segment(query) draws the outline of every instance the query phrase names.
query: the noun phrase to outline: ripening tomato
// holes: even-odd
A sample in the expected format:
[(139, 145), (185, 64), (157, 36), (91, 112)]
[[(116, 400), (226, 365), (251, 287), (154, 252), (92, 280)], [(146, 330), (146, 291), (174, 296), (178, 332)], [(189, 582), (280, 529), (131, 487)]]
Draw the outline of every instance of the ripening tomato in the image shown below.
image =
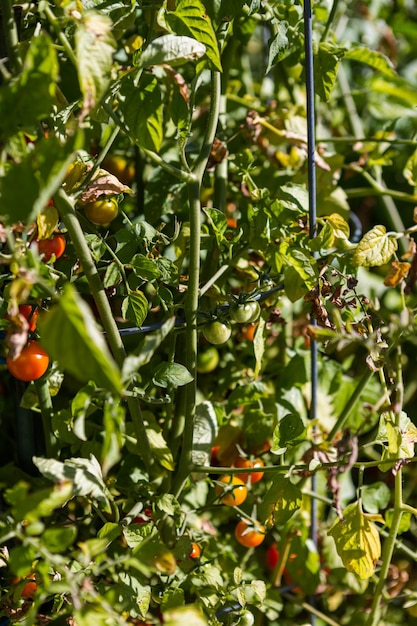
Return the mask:
[(231, 305), (230, 310), (230, 316), (233, 321), (244, 324), (254, 322), (258, 319), (261, 311), (261, 307), (257, 301), (248, 301), (243, 303), (239, 303), (237, 302)]
[(45, 373), (49, 365), (49, 356), (36, 340), (30, 340), (16, 359), (12, 359), (7, 356), (6, 363), (7, 367), (11, 374), (16, 378), (23, 381), (28, 382), (38, 379)]
[(244, 502), (247, 496), (248, 490), (244, 482), (235, 476), (225, 475), (218, 480), (221, 484), (217, 484), (215, 490), (217, 496), (222, 496), (220, 502), (227, 506), (238, 506)]
[(107, 155), (102, 163), (102, 167), (109, 172), (118, 178), (119, 181), (127, 185), (131, 184), (134, 179), (135, 175), (135, 170), (134, 165), (123, 157), (118, 155)]
[(201, 550), (199, 545), (195, 542), (193, 542), (192, 545), (192, 549), (189, 555), (189, 558), (195, 559), (200, 557), (201, 554)]
[(29, 326), (29, 330), (33, 332), (36, 330), (37, 323), (37, 319), (39, 314), (37, 308), (31, 305), (27, 304), (19, 305), (19, 313), (25, 317), (28, 322)]
[(243, 332), (243, 338), (247, 340), (252, 342), (254, 341), (254, 337), (258, 323), (259, 322), (252, 322), (247, 325)]
[(94, 201), (86, 203), (83, 207), (86, 217), (93, 223), (97, 225), (106, 225), (116, 218), (118, 211), (118, 202), (116, 197), (112, 196), (108, 196), (102, 197)]
[(43, 261), (48, 262), (52, 257), (54, 255), (56, 259), (60, 258), (63, 254), (65, 250), (66, 246), (66, 239), (64, 235), (60, 233), (57, 233), (50, 238), (46, 239), (37, 240), (38, 252), (43, 255)]
[[(235, 467), (242, 468), (260, 468), (265, 466), (263, 462), (259, 457), (253, 460), (247, 459), (249, 458), (238, 457), (235, 463)], [(245, 483), (247, 482), (249, 477), (251, 484), (256, 483), (260, 481), (264, 476), (264, 472), (260, 471), (256, 472), (237, 474), (235, 475), (239, 478)]]
[(240, 520), (235, 529), (235, 536), (238, 542), (242, 545), (249, 548), (258, 546), (264, 541), (265, 537), (265, 527), (258, 522), (248, 522), (244, 520)]
[[(23, 580), (28, 580), (21, 590), (21, 597), (25, 599), (30, 599), (34, 596), (38, 586), (34, 575), (30, 575)], [(21, 580), (19, 577), (15, 577), (12, 581), (13, 584), (17, 584), (21, 582)]]
[(231, 325), (227, 322), (223, 322), (217, 319), (215, 319), (206, 323), (203, 327), (202, 333), (206, 340), (210, 343), (216, 345), (220, 345), (225, 343), (230, 338), (231, 334)]

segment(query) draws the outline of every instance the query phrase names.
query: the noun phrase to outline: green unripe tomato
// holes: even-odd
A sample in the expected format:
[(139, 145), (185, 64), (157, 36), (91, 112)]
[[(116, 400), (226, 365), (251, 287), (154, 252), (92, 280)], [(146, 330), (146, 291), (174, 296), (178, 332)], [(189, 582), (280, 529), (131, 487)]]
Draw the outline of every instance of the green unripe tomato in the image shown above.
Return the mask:
[(209, 373), (215, 370), (219, 363), (219, 354), (215, 346), (210, 346), (198, 353), (197, 359), (197, 363), (196, 367), (198, 373)]
[(230, 310), (230, 315), (231, 319), (235, 322), (244, 324), (253, 322), (257, 320), (259, 316), (261, 311), (261, 307), (257, 301), (250, 301), (243, 303), (235, 303), (231, 305)]
[(205, 324), (202, 331), (203, 335), (208, 342), (214, 345), (222, 345), (230, 338), (231, 334), (231, 325), (227, 322), (223, 322), (219, 320), (212, 320)]

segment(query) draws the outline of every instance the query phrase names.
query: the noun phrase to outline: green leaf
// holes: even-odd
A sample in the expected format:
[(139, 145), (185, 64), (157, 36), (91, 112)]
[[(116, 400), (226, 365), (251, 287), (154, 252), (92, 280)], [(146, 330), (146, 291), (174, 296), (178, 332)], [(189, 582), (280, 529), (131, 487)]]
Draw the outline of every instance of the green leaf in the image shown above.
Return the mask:
[(409, 184), (414, 187), (417, 187), (417, 150), (415, 150), (410, 157), (409, 157), (403, 170), (403, 174)]
[(104, 481), (102, 471), (100, 465), (94, 456), (91, 454), (89, 459), (83, 458), (70, 458), (63, 462), (58, 461), (54, 459), (49, 459), (38, 457), (34, 457), (34, 463), (39, 470), (45, 477), (54, 482), (58, 483), (58, 487), (63, 481), (66, 484), (70, 481), (74, 496), (87, 496), (103, 505), (106, 510), (110, 511), (108, 496), (108, 492)]
[(158, 152), (161, 146), (163, 138), (163, 103), (161, 91), (158, 82), (155, 77), (148, 73), (144, 73), (141, 78), (139, 85), (135, 86), (130, 80), (124, 82), (121, 91), (123, 99), (120, 103), (120, 108), (124, 116), (125, 123), (130, 132), (133, 139), (139, 146), (152, 151)]
[(211, 449), (218, 432), (218, 426), (217, 417), (213, 405), (210, 401), (204, 401), (197, 404), (193, 433), (192, 462), (198, 465), (210, 465)]
[(111, 468), (115, 466), (121, 459), (121, 452), (123, 445), (123, 437), (125, 430), (125, 407), (117, 403), (110, 400), (105, 403), (103, 416), (104, 438), (100, 457), (103, 476), (106, 476)]
[(53, 306), (50, 310), (39, 317), (38, 326), (41, 336), (41, 342), (53, 360), (57, 361), (62, 370), (70, 373), (78, 380), (85, 383), (92, 380), (100, 387), (118, 394), (123, 390), (119, 370), (96, 323), (89, 307), (80, 297), (71, 284), (67, 283), (57, 304)]
[(41, 489), (33, 493), (24, 490), (25, 485), (21, 483), (11, 490), (6, 491), (7, 500), (12, 506), (12, 513), (18, 521), (36, 522), (39, 518), (52, 515), (56, 509), (60, 509), (73, 495), (73, 487), (70, 481), (66, 480), (59, 485), (55, 485), (51, 488)]
[(122, 314), (124, 318), (130, 321), (133, 321), (137, 327), (141, 327), (148, 314), (148, 301), (145, 295), (141, 291), (137, 290), (138, 291), (130, 291), (124, 300), (122, 306)]
[(284, 20), (277, 22), (277, 32), (274, 37), (269, 40), (269, 52), (268, 65), (266, 70), (266, 74), (268, 74), (272, 68), (276, 64), (285, 57), (288, 47), (289, 43), (287, 35), (288, 27), (288, 22)]
[(291, 302), (295, 302), (300, 299), (304, 297), (308, 290), (306, 286), (305, 282), (295, 268), (291, 266), (285, 268), (284, 275), (284, 285), (285, 293)]
[(199, 608), (190, 604), (186, 606), (173, 608), (164, 612), (164, 622), (165, 626), (179, 626), (179, 624), (187, 624), (187, 626), (207, 626), (208, 622), (204, 616), (200, 608)]
[(219, 49), (215, 33), (210, 19), (203, 4), (200, 0), (179, 0), (176, 4), (175, 12), (166, 12), (165, 17), (167, 25), (178, 35), (191, 37), (206, 47), (206, 55), (209, 60), (212, 69), (222, 71)]
[[(401, 517), (400, 525), (397, 531), (398, 534), (401, 534), (410, 530), (411, 523), (412, 519), (410, 511), (403, 511)], [(394, 517), (395, 511), (394, 509), (390, 509), (385, 512), (385, 522), (387, 527), (390, 528)]]
[(387, 484), (381, 481), (363, 486), (361, 492), (362, 505), (367, 512), (375, 514), (381, 510), (386, 508), (390, 501), (391, 497), (391, 491)]
[(174, 66), (198, 59), (206, 53), (206, 46), (193, 38), (186, 36), (177, 36), (172, 34), (168, 34), (154, 39), (140, 56), (138, 60), (138, 66), (144, 68), (156, 65), (168, 64)]
[(154, 419), (149, 419), (148, 423), (146, 426), (146, 432), (153, 455), (159, 464), (170, 471), (175, 471), (175, 463), (171, 452), (163, 436), (161, 429)]
[(51, 39), (44, 31), (40, 31), (36, 37), (32, 37), (24, 60), (22, 72), (16, 79), (4, 84), (0, 89), (0, 134), (3, 140), (21, 130), (28, 129), (31, 133), (36, 123), (48, 116), (56, 98), (55, 94), (59, 68), (56, 48)]
[(153, 280), (160, 277), (160, 271), (155, 262), (154, 261), (139, 253), (138, 253), (131, 259), (130, 263), (135, 273), (140, 279), (145, 280)]
[(45, 529), (42, 535), (42, 542), (48, 551), (58, 554), (66, 551), (74, 542), (77, 535), (77, 526), (66, 526), (64, 527), (50, 527)]
[(264, 318), (260, 317), (255, 331), (253, 344), (254, 348), (254, 352), (256, 361), (253, 377), (256, 379), (259, 375), (262, 365), (262, 360), (264, 355), (265, 349), (265, 339), (264, 330), (266, 324)]
[(83, 136), (81, 131), (68, 139), (65, 144), (61, 144), (57, 137), (52, 136), (38, 141), (34, 149), (28, 152), (24, 159), (19, 163), (11, 165), (4, 176), (0, 178), (0, 214), (6, 222), (15, 223), (20, 220), (28, 224), (35, 220), (38, 215), (58, 189), (64, 179), (68, 166), (73, 159), (73, 152), (80, 145)]
[(263, 497), (261, 502), (258, 507), (258, 517), (264, 523), (272, 518), (273, 522), (277, 526), (285, 525), (287, 522), (301, 506), (302, 497), (302, 493), (298, 486), (292, 483), (290, 479), (278, 473), (273, 479), (269, 488)]
[(337, 73), (340, 62), (346, 52), (346, 50), (327, 43), (320, 43), (314, 59), (314, 68), (315, 90), (321, 99), (326, 102), (329, 100), (331, 93), (336, 81)]
[(152, 379), (154, 384), (160, 387), (172, 389), (192, 382), (193, 378), (187, 368), (181, 364), (175, 363), (162, 363), (157, 366)]
[(367, 268), (375, 266), (379, 266), (387, 264), (397, 249), (397, 243), (396, 239), (387, 235), (385, 226), (381, 225), (377, 225), (367, 232), (359, 242), (353, 254), (353, 264)]
[(389, 58), (380, 52), (365, 47), (357, 46), (345, 52), (344, 58), (354, 60), (366, 64), (381, 73), (388, 76), (395, 77), (396, 73), (393, 65)]
[(81, 117), (85, 117), (90, 111), (96, 108), (110, 81), (110, 75), (115, 47), (115, 41), (112, 34), (112, 20), (101, 12), (86, 11), (83, 16), (75, 35), (75, 49), (77, 60), (78, 79), (83, 97)]
[[(328, 531), (329, 536), (333, 537), (335, 542), (337, 551), (343, 562), (347, 570), (356, 574), (363, 580), (370, 578), (375, 573), (375, 565), (381, 555), (381, 547), (379, 531), (374, 522), (375, 516), (366, 514), (362, 512), (359, 502), (355, 502), (347, 507), (343, 512), (343, 519), (337, 519), (336, 521)], [(383, 519), (379, 516), (377, 519), (383, 523)]]
[(395, 423), (391, 414), (387, 412), (381, 415), (376, 442), (383, 444), (382, 462), (380, 465), (380, 470), (385, 471), (391, 468), (393, 461), (397, 461), (400, 459), (409, 459), (414, 457), (414, 450), (417, 439), (417, 428), (404, 411), (401, 411), (399, 423)]
[(306, 430), (303, 421), (299, 415), (295, 414), (288, 414), (280, 420), (273, 434), (273, 444), (271, 450), (276, 453), (290, 446), (296, 445), (306, 438)]

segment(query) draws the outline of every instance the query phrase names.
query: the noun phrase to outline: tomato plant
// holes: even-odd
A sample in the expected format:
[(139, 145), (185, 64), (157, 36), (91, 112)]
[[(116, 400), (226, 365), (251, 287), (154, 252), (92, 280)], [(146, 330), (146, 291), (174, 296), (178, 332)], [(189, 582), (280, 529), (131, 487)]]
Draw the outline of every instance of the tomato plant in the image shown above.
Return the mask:
[(264, 541), (265, 537), (265, 527), (257, 522), (249, 522), (245, 520), (240, 520), (235, 528), (235, 536), (238, 542), (245, 547), (250, 548), (256, 547), (260, 545)]
[(202, 332), (205, 339), (210, 343), (214, 345), (221, 345), (227, 342), (231, 335), (231, 327), (229, 323), (225, 321), (221, 321), (216, 319), (208, 322), (203, 326)]
[(230, 316), (233, 321), (239, 323), (245, 324), (255, 322), (259, 317), (261, 310), (259, 302), (255, 301), (249, 301), (242, 303), (233, 303), (230, 308)]
[(235, 476), (225, 475), (219, 479), (219, 484), (216, 485), (216, 494), (220, 499), (221, 503), (227, 506), (238, 506), (246, 500), (248, 490), (244, 482)]
[(63, 254), (66, 248), (66, 237), (62, 234), (59, 233), (54, 235), (50, 238), (46, 239), (37, 240), (37, 246), (39, 254), (43, 255), (43, 261), (48, 262), (54, 255), (55, 259), (60, 258)]
[(23, 349), (18, 357), (14, 359), (7, 357), (6, 362), (7, 368), (13, 376), (19, 380), (29, 382), (37, 379), (44, 375), (49, 365), (49, 356), (36, 340), (30, 340), (26, 346)]
[(83, 209), (86, 216), (90, 221), (97, 225), (106, 225), (115, 219), (118, 213), (118, 200), (114, 197), (103, 197), (91, 202), (89, 202), (83, 205)]
[[(242, 457), (238, 457), (234, 463), (235, 467), (242, 468), (242, 469), (249, 468), (260, 468), (264, 467), (264, 462), (258, 458), (251, 460), (247, 458)], [(264, 477), (264, 472), (260, 471), (259, 472), (241, 473), (235, 475), (246, 483), (249, 479), (252, 484), (259, 482)]]
[[(417, 411), (415, 338), (417, 328), (416, 238), (417, 121), (414, 53), (416, 10), (412, 2), (1, 2), (0, 50), (0, 367), (7, 373), (0, 385), (0, 614), (20, 623), (295, 625), (314, 621), (375, 626), (408, 622), (417, 605), (415, 552), (417, 529), (411, 516), (417, 508), (414, 471)], [(35, 346), (37, 335), (47, 354), (23, 367), (28, 348)], [(282, 589), (287, 585), (314, 595), (314, 607)], [(39, 582), (33, 601), (18, 600), (19, 593), (28, 582)], [(16, 573), (37, 572), (37, 581), (11, 582)], [(35, 343), (27, 344), (26, 315)], [(254, 558), (243, 548), (260, 545)], [(190, 544), (205, 546), (199, 558)], [(43, 313), (30, 316), (29, 302)], [(319, 564), (322, 553), (331, 575)]]

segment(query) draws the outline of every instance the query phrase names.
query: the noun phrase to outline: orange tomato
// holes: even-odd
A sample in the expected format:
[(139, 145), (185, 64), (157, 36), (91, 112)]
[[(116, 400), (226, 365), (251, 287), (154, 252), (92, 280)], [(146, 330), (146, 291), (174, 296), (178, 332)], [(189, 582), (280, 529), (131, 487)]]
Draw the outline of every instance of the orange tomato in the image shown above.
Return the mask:
[(193, 542), (192, 545), (192, 549), (189, 555), (189, 558), (195, 559), (200, 557), (201, 554), (201, 550), (199, 545), (195, 542)]
[(235, 529), (235, 536), (238, 542), (242, 545), (249, 548), (258, 546), (264, 541), (265, 537), (265, 527), (258, 522), (253, 523), (242, 520), (238, 522), (238, 523)]
[[(235, 466), (242, 469), (247, 468), (259, 468), (264, 467), (263, 461), (259, 458), (252, 460), (243, 457), (239, 457), (235, 462)], [(236, 474), (236, 476), (242, 480), (245, 484), (247, 482), (249, 477), (251, 484), (256, 483), (260, 481), (264, 476), (264, 472), (260, 471), (259, 472)]]
[(215, 490), (217, 496), (221, 497), (221, 503), (227, 506), (238, 506), (244, 502), (247, 496), (248, 490), (244, 482), (235, 476), (225, 475), (218, 480), (221, 484), (217, 484)]

